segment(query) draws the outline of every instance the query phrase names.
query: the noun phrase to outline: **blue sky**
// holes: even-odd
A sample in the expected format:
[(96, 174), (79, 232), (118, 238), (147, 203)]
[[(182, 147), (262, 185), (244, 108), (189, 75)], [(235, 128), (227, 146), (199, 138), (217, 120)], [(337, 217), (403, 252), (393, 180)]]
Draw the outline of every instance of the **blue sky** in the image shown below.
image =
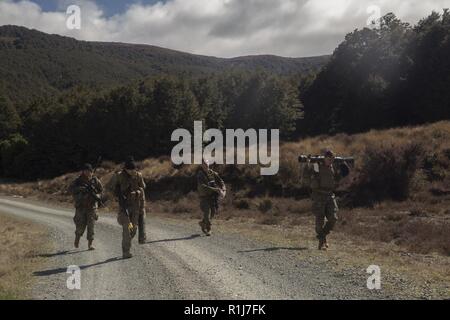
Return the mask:
[[(110, 16), (116, 14), (124, 12), (130, 4), (137, 3), (141, 3), (145, 5), (150, 4), (150, 5), (159, 1), (157, 0), (126, 0), (122, 1), (112, 0), (96, 0), (97, 5), (103, 10), (106, 16)], [(59, 3), (64, 2), (59, 0), (36, 0), (35, 3), (39, 5), (45, 11), (55, 11), (59, 9)], [(166, 0), (158, 0), (163, 2)]]

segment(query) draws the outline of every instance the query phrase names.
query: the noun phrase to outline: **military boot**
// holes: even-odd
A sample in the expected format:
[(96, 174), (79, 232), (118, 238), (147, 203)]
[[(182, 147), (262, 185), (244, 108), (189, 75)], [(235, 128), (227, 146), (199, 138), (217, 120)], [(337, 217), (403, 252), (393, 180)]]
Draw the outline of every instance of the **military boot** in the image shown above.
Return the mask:
[(123, 253), (123, 259), (127, 259), (132, 258), (132, 254), (128, 252), (127, 253)]
[(95, 250), (95, 247), (93, 245), (93, 240), (89, 240), (88, 243), (88, 250)]
[(74, 247), (76, 248), (80, 248), (79, 247), (80, 236), (76, 235), (74, 243)]
[(207, 234), (207, 231), (206, 226), (203, 220), (199, 222), (199, 226), (200, 226), (203, 233), (206, 234)]
[(326, 238), (324, 238), (324, 245), (323, 243), (324, 248), (328, 249), (329, 247), (329, 243), (328, 243)]
[(318, 251), (319, 250), (327, 250), (327, 247), (325, 247), (326, 239), (323, 237), (319, 237)]

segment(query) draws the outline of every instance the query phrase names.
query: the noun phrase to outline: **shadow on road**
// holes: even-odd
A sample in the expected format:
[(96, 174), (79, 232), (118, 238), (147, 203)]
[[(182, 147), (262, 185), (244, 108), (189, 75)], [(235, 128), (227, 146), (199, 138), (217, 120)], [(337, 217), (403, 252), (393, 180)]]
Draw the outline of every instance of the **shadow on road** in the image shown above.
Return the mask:
[(73, 251), (69, 250), (61, 251), (54, 253), (49, 253), (35, 255), (38, 257), (49, 258), (57, 256), (68, 255), (80, 253), (90, 251), (87, 249), (85, 250), (77, 251)]
[(185, 237), (179, 238), (165, 239), (150, 241), (145, 242), (145, 244), (150, 244), (154, 243), (167, 242), (177, 241), (190, 240), (197, 238), (201, 236), (200, 234), (195, 234)]
[(239, 253), (244, 253), (255, 252), (264, 251), (268, 252), (282, 250), (288, 250), (299, 251), (308, 250), (308, 248), (306, 247), (268, 247), (270, 248), (265, 248), (248, 250), (236, 251)]
[[(67, 267), (63, 267), (65, 268), (58, 268), (40, 271), (37, 271), (33, 272), (33, 276), (48, 276), (57, 274), (62, 273), (66, 273), (67, 271)], [(83, 270), (92, 267), (112, 262), (117, 261), (123, 260), (122, 257), (116, 257), (108, 259), (107, 260), (91, 264), (79, 266), (80, 270)]]

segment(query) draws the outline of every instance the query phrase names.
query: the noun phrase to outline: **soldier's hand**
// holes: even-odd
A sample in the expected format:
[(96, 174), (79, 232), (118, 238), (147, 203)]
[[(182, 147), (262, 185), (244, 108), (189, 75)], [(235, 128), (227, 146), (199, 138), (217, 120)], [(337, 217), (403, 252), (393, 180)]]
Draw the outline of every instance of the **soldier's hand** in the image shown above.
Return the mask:
[(78, 190), (78, 192), (84, 194), (88, 193), (88, 191), (86, 187), (80, 187)]

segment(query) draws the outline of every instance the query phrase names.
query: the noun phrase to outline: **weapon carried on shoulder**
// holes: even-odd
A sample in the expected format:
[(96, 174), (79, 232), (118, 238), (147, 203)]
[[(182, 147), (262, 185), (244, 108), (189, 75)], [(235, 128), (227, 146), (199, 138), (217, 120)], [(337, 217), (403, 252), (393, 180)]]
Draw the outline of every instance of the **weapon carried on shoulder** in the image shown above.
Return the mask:
[(120, 209), (124, 212), (127, 218), (128, 222), (128, 229), (130, 233), (132, 233), (134, 229), (133, 223), (131, 222), (131, 218), (128, 207), (127, 203), (127, 199), (120, 189), (120, 186), (116, 186), (116, 188), (115, 193), (118, 199)]
[[(300, 155), (298, 158), (298, 162), (303, 163), (311, 162), (312, 163), (321, 163), (323, 162), (325, 157), (324, 156), (316, 155), (315, 156), (309, 155)], [(339, 165), (343, 163), (347, 163), (349, 165), (353, 167), (355, 162), (354, 157), (335, 157), (334, 159), (334, 163), (336, 163)]]
[[(324, 162), (325, 157), (320, 155), (314, 155), (316, 156), (308, 155), (301, 155), (298, 157), (298, 161), (300, 164), (300, 184), (304, 187), (310, 187), (311, 181), (313, 174), (313, 169), (308, 164), (320, 164)], [(354, 167), (355, 161), (354, 157), (334, 157), (333, 161), (336, 166), (339, 170), (342, 177), (348, 176), (350, 172), (350, 169)]]

